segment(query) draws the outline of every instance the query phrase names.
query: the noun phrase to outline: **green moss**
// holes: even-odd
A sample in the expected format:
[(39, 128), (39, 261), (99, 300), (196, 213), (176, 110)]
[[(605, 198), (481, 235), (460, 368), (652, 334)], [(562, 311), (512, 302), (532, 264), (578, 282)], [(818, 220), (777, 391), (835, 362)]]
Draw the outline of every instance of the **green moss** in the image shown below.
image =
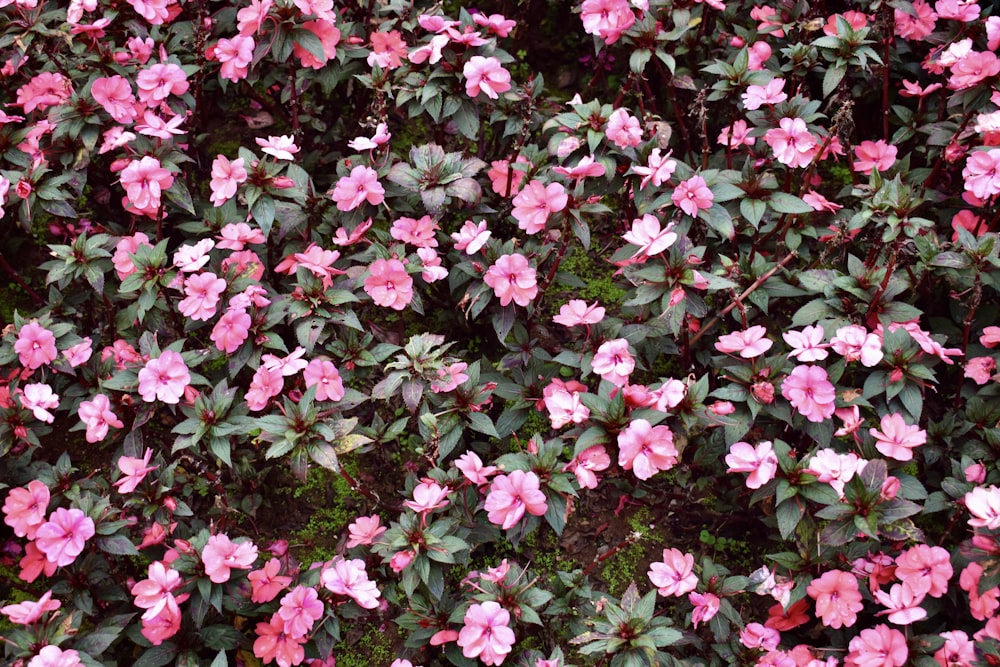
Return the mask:
[[(350, 501), (356, 497), (355, 493), (341, 476), (331, 470), (316, 467), (310, 469), (306, 482), (293, 490), (290, 494), (296, 503), (311, 508), (313, 512), (304, 528), (292, 533), (291, 543), (308, 545), (298, 555), (303, 562), (316, 562), (330, 560), (336, 555), (336, 546), (347, 527), (356, 517), (356, 511), (352, 509)], [(356, 467), (356, 463), (342, 459), (341, 463), (347, 468)]]
[(708, 530), (702, 530), (699, 536), (699, 541), (707, 547), (706, 552), (715, 561), (725, 563), (734, 570), (751, 571), (757, 567), (759, 563), (758, 556), (750, 543), (745, 540), (712, 535)]
[(590, 253), (575, 251), (565, 257), (560, 266), (560, 270), (576, 277), (585, 283), (583, 287), (576, 290), (575, 298), (579, 298), (589, 301), (596, 300), (603, 304), (609, 304), (621, 302), (625, 297), (627, 291), (615, 285), (611, 272), (607, 271), (608, 266), (595, 263), (594, 257), (599, 256), (599, 249), (592, 247)]
[(551, 425), (544, 413), (536, 411), (530, 411), (522, 428), (523, 434), (527, 439), (537, 433), (548, 433), (551, 429)]
[(601, 570), (601, 575), (608, 587), (609, 592), (620, 598), (630, 584), (640, 580), (643, 575), (640, 571), (640, 565), (645, 558), (645, 550), (641, 542), (637, 542), (618, 552), (608, 560)]
[(370, 667), (378, 665), (389, 665), (395, 657), (394, 645), (397, 635), (396, 631), (390, 631), (372, 623), (356, 642), (349, 644), (343, 641), (336, 645), (333, 652), (338, 667)]

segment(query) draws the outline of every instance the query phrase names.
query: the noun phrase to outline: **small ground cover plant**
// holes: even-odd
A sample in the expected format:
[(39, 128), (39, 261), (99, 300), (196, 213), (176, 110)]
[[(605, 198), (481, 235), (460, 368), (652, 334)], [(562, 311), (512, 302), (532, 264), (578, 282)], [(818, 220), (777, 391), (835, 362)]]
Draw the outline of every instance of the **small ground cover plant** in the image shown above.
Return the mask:
[(5, 663), (28, 667), (355, 664), (562, 667), (573, 665), (950, 666), (1000, 664), (1000, 376), (997, 372), (1000, 301), (1000, 18), (973, 0), (864, 0), (852, 3), (637, 0), (481, 4), (278, 0), (0, 0), (0, 269), (5, 277), (0, 315), (0, 633)]

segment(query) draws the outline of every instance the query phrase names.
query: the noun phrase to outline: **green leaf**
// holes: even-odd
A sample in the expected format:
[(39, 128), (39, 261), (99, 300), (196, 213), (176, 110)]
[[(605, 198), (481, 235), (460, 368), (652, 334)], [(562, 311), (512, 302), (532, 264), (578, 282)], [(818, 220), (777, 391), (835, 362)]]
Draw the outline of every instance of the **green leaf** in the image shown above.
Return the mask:
[(114, 555), (140, 555), (134, 544), (126, 537), (120, 535), (115, 536), (101, 537), (96, 538), (96, 544), (98, 548), (106, 553)]
[(472, 429), (478, 432), (491, 437), (499, 439), (501, 437), (497, 431), (490, 417), (484, 413), (480, 412), (471, 412), (466, 415)]
[(824, 76), (823, 83), (823, 98), (829, 97), (836, 89), (846, 74), (846, 66), (842, 65), (832, 65), (827, 70)]
[(744, 199), (740, 201), (740, 210), (741, 214), (755, 229), (759, 227), (760, 222), (767, 208), (767, 204), (763, 200), (755, 199)]
[(776, 509), (776, 514), (779, 531), (784, 540), (790, 539), (803, 515), (803, 507), (800, 502), (793, 498), (786, 501), (778, 505)]
[(773, 210), (779, 213), (788, 214), (801, 214), (813, 212), (813, 208), (803, 200), (796, 196), (781, 191), (777, 191), (772, 193), (768, 201), (768, 206)]
[(72, 646), (73, 649), (99, 657), (123, 632), (130, 622), (137, 614), (130, 613), (109, 617), (96, 628), (84, 634), (78, 635)]
[(275, 202), (270, 196), (264, 195), (254, 202), (250, 209), (250, 213), (261, 229), (265, 237), (269, 236), (275, 217)]

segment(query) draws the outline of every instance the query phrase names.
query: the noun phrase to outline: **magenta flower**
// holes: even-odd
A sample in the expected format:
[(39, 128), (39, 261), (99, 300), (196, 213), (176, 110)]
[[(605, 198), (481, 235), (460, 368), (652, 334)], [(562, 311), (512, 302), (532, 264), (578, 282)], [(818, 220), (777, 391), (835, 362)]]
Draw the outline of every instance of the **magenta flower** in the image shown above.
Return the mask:
[(658, 472), (668, 470), (677, 464), (678, 452), (673, 443), (673, 433), (667, 425), (652, 426), (646, 419), (633, 419), (627, 428), (620, 432), (617, 437), (619, 448), (618, 463), (624, 469), (633, 471), (638, 479), (647, 480)]
[(216, 344), (217, 349), (231, 355), (238, 349), (249, 336), (249, 330), (252, 323), (252, 319), (245, 309), (239, 308), (233, 309), (227, 310), (214, 326), (209, 338)]
[(338, 401), (344, 397), (345, 391), (338, 369), (331, 361), (323, 359), (312, 359), (304, 370), (303, 375), (307, 389), (316, 385), (316, 399)]
[(819, 423), (831, 417), (835, 410), (836, 392), (834, 386), (829, 382), (826, 370), (817, 366), (807, 365), (799, 365), (794, 368), (791, 374), (786, 377), (782, 384), (781, 390), (782, 396), (792, 404), (804, 417), (813, 422)]
[(121, 494), (125, 494), (133, 492), (149, 472), (156, 470), (159, 466), (149, 466), (150, 461), (153, 453), (152, 449), (146, 448), (143, 458), (139, 458), (124, 456), (119, 457), (117, 465), (123, 476), (113, 484), (118, 487)]
[(766, 338), (767, 331), (765, 327), (757, 325), (744, 331), (740, 331), (720, 336), (714, 347), (719, 351), (728, 354), (737, 353), (744, 358), (752, 358), (762, 355), (772, 347), (773, 342)]
[(901, 667), (907, 663), (908, 655), (907, 639), (902, 632), (884, 625), (879, 625), (872, 628), (865, 628), (849, 642), (849, 652), (845, 659), (845, 667)]
[(232, 542), (226, 534), (216, 534), (211, 536), (202, 551), (201, 557), (205, 568), (205, 573), (213, 583), (224, 583), (230, 579), (232, 569), (251, 569), (258, 556), (258, 548), (251, 541)]
[(5, 523), (12, 528), (18, 537), (26, 537), (30, 540), (34, 540), (38, 529), (45, 521), (45, 515), (50, 499), (50, 493), (48, 487), (42, 482), (38, 480), (33, 480), (28, 483), (27, 488), (17, 487), (11, 489), (2, 508)]
[(373, 609), (377, 607), (380, 593), (375, 583), (369, 579), (362, 559), (346, 559), (337, 555), (331, 562), (324, 565), (321, 576), (321, 580), (324, 586), (333, 593), (351, 597), (360, 606), (366, 609)]
[(619, 387), (624, 386), (635, 367), (635, 362), (628, 348), (628, 341), (624, 339), (615, 339), (603, 342), (595, 354), (592, 364), (592, 370), (605, 380)]
[(510, 627), (510, 613), (496, 602), (489, 599), (481, 604), (472, 604), (466, 612), (464, 618), (464, 626), (459, 633), (457, 643), (466, 658), (479, 658), (486, 665), (500, 665), (511, 651), (516, 638)]
[(631, 115), (624, 109), (619, 108), (614, 110), (609, 117), (605, 131), (607, 138), (620, 148), (625, 148), (637, 146), (642, 142), (642, 130), (639, 119)]
[(874, 428), (869, 429), (870, 434), (875, 438), (878, 451), (890, 458), (900, 461), (910, 461), (913, 456), (912, 449), (927, 442), (927, 433), (917, 425), (907, 425), (903, 417), (900, 413), (882, 416), (880, 423), (881, 431)]
[(852, 166), (855, 171), (870, 175), (873, 169), (883, 172), (887, 170), (895, 163), (898, 149), (882, 140), (876, 141), (864, 141), (854, 149), (857, 159)]
[(281, 599), (279, 609), (277, 613), (284, 623), (284, 631), (287, 636), (294, 638), (301, 638), (306, 636), (313, 627), (316, 621), (322, 618), (325, 610), (323, 602), (319, 599), (317, 591), (313, 588), (299, 585)]
[(161, 165), (159, 160), (150, 156), (145, 156), (138, 160), (132, 160), (120, 174), (120, 181), (126, 192), (129, 202), (139, 210), (156, 212), (160, 205), (162, 192), (172, 186), (174, 179), (173, 174)]
[(518, 305), (527, 306), (537, 294), (536, 271), (522, 254), (506, 254), (500, 256), (494, 264), (490, 266), (484, 276), (484, 281), (492, 288), (499, 299), (502, 306), (508, 306), (512, 300)]
[(815, 600), (816, 612), (823, 624), (834, 629), (853, 626), (857, 619), (857, 612), (862, 610), (863, 604), (857, 578), (850, 573), (838, 570), (830, 570), (811, 582), (807, 588), (807, 594)]
[(95, 522), (77, 508), (57, 508), (50, 516), (47, 522), (40, 526), (37, 531), (35, 541), (38, 548), (45, 556), (47, 561), (61, 567), (71, 564), (83, 550), (87, 540), (95, 535)]
[(58, 355), (56, 344), (56, 339), (53, 333), (36, 322), (36, 320), (23, 325), (19, 331), (17, 340), (14, 344), (14, 350), (19, 356), (19, 363), (28, 370), (34, 370), (55, 360)]
[(671, 196), (673, 203), (687, 214), (693, 217), (697, 217), (699, 211), (710, 209), (714, 200), (714, 195), (701, 176), (697, 175), (679, 183)]
[(377, 259), (369, 267), (369, 276), (365, 278), (363, 286), (366, 293), (370, 296), (376, 305), (391, 308), (398, 311), (404, 310), (413, 299), (413, 279), (407, 272), (403, 263), (398, 259)]
[(514, 206), (512, 215), (518, 222), (518, 226), (529, 234), (535, 234), (543, 230), (551, 213), (558, 212), (566, 208), (568, 200), (564, 187), (558, 183), (551, 183), (547, 185), (538, 180), (532, 180), (512, 199)]
[(547, 510), (546, 496), (540, 489), (540, 480), (534, 472), (515, 470), (508, 475), (500, 475), (494, 478), (484, 505), (490, 521), (506, 530), (517, 524), (526, 512), (535, 516), (543, 516)]
[(498, 99), (498, 94), (511, 89), (511, 76), (496, 57), (485, 57), (476, 55), (470, 58), (465, 64), (463, 70), (463, 75), (465, 79), (465, 87), (467, 95), (474, 98), (481, 92), (486, 94), (491, 99)]
[(775, 477), (778, 465), (778, 460), (770, 441), (762, 441), (755, 447), (745, 442), (737, 442), (731, 445), (730, 452), (725, 458), (725, 462), (729, 467), (726, 473), (740, 473), (745, 472), (749, 473), (746, 482), (747, 487), (751, 489), (758, 489)]
[(379, 205), (384, 199), (384, 187), (379, 183), (377, 172), (369, 167), (360, 165), (353, 168), (349, 176), (340, 178), (330, 196), (336, 203), (339, 211), (350, 211), (359, 207), (366, 201), (372, 205)]
[(34, 417), (40, 421), (50, 423), (54, 422), (54, 416), (49, 410), (56, 409), (59, 404), (59, 396), (53, 393), (52, 389), (48, 384), (40, 383), (31, 383), (25, 385), (19, 399), (24, 408), (32, 411)]
[(663, 561), (651, 563), (647, 575), (653, 585), (657, 586), (659, 594), (665, 596), (680, 596), (690, 593), (697, 587), (698, 579), (693, 571), (694, 563), (693, 555), (684, 553), (675, 548), (663, 550)]
[(158, 358), (150, 360), (138, 374), (139, 385), (138, 390), (144, 401), (151, 402), (158, 400), (170, 404), (177, 404), (182, 396), (191, 379), (189, 371), (182, 357), (179, 353), (167, 349)]

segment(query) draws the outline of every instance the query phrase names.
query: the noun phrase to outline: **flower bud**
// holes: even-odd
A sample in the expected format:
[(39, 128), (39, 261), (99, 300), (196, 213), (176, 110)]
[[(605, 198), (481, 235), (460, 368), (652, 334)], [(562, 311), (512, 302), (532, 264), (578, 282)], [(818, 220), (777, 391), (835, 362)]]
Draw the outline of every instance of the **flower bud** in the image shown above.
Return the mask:
[(731, 414), (736, 411), (734, 404), (728, 401), (718, 401), (708, 407), (709, 411), (716, 415), (723, 416)]
[(985, 481), (986, 475), (986, 467), (981, 463), (975, 463), (965, 468), (964, 473), (967, 482), (975, 484), (981, 484)]
[(755, 399), (759, 402), (765, 404), (770, 404), (774, 401), (775, 387), (769, 382), (757, 382), (751, 386), (751, 391)]
[(891, 500), (896, 497), (900, 489), (901, 484), (899, 479), (894, 476), (888, 476), (882, 485), (881, 494), (882, 500)]
[(406, 551), (398, 552), (392, 556), (389, 563), (392, 570), (397, 574), (401, 572), (410, 565), (416, 554), (411, 549)]

